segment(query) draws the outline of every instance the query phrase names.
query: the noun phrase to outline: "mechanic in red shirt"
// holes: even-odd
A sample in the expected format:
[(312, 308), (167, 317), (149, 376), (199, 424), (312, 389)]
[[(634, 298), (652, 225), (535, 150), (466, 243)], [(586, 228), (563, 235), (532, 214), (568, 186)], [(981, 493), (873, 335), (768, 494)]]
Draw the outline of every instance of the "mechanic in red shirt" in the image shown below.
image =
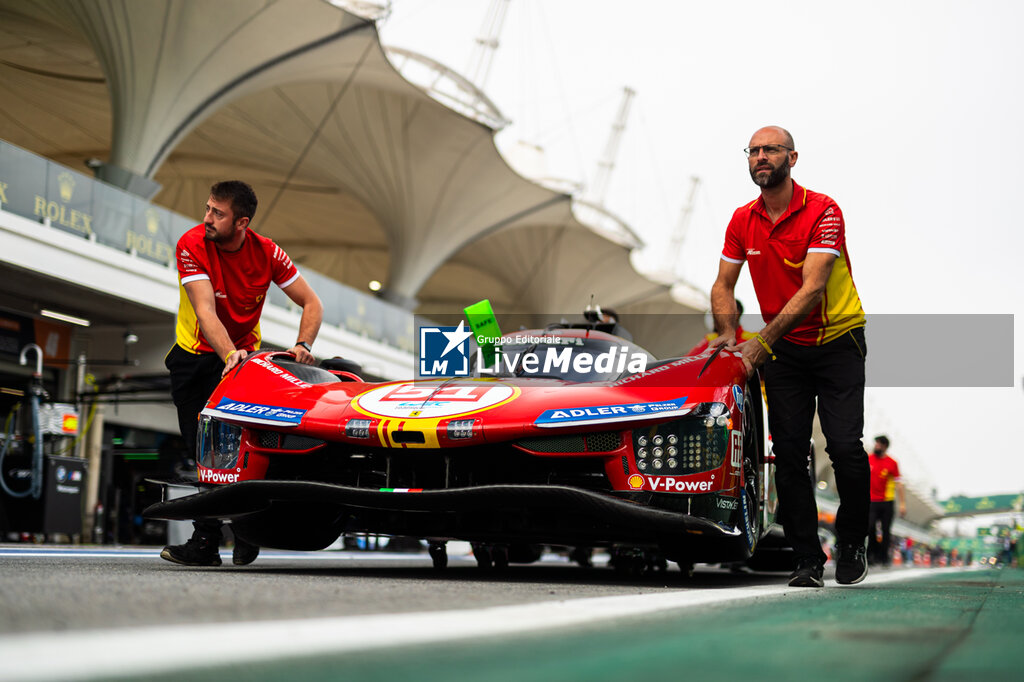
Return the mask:
[[(887, 436), (880, 435), (875, 438), (873, 453), (869, 458), (871, 473), (868, 548), (868, 558), (870, 563), (877, 563), (887, 567), (891, 562), (891, 527), (894, 517), (894, 502), (897, 491), (899, 495), (899, 513), (902, 518), (906, 512), (906, 495), (897, 462), (887, 453), (890, 442)], [(881, 541), (877, 537), (879, 525), (881, 529)]]
[[(194, 458), (199, 414), (220, 379), (260, 346), (260, 316), (271, 281), (278, 286), (302, 309), (297, 341), (290, 351), (300, 363), (314, 364), (311, 348), (322, 322), (323, 304), (284, 251), (272, 241), (248, 228), (257, 208), (257, 196), (248, 184), (236, 180), (213, 184), (205, 210), (205, 222), (189, 230), (178, 240), (176, 253), (179, 276), (179, 307), (176, 326), (176, 342), (164, 360), (170, 373), (172, 397), (176, 407), (182, 435)], [(220, 565), (221, 522), (214, 520), (195, 520), (193, 536), (185, 544), (164, 547), (160, 557), (176, 563), (197, 566)], [(258, 556), (258, 548), (236, 538), (232, 561), (237, 565), (249, 564)]]
[[(776, 468), (780, 520), (797, 557), (797, 568), (790, 577), (790, 586), (821, 587), (825, 557), (817, 536), (817, 510), (808, 458), (816, 403), (841, 502), (836, 515), (836, 580), (841, 584), (859, 583), (868, 574), (864, 542), (868, 533), (869, 467), (862, 441), (866, 350), (863, 309), (853, 280), (842, 212), (833, 199), (797, 185), (789, 175), (798, 158), (792, 136), (783, 128), (772, 126), (756, 131), (746, 151), (751, 179), (762, 189), (758, 199), (736, 210), (727, 228), (719, 272), (711, 293), (712, 311), (721, 336), (711, 342), (712, 348), (723, 343), (740, 353), (750, 372), (765, 363), (765, 384)], [(766, 325), (751, 339), (737, 344), (736, 331), (738, 320), (734, 290), (744, 262), (749, 264), (750, 274)]]

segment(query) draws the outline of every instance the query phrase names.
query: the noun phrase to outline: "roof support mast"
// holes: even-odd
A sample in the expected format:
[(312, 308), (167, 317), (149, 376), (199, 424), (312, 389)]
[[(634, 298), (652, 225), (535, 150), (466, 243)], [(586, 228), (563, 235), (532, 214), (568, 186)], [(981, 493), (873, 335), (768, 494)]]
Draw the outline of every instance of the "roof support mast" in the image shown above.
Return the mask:
[(683, 246), (688, 232), (694, 208), (696, 195), (701, 181), (699, 176), (690, 176), (690, 188), (687, 200), (681, 211), (679, 220), (671, 236), (668, 252), (667, 270), (675, 277), (680, 274), (678, 270)]
[(611, 176), (616, 160), (621, 139), (625, 129), (628, 118), (631, 101), (636, 92), (632, 89), (626, 86), (623, 90), (623, 97), (603, 154), (601, 159), (598, 163), (598, 169), (587, 197), (589, 201), (599, 206), (603, 206)]
[(499, 45), (500, 36), (510, 0), (492, 0), (482, 26), (480, 35), (476, 40), (476, 45), (471, 56), (465, 72), (469, 80), (480, 89), (484, 89), (489, 75), (495, 53)]

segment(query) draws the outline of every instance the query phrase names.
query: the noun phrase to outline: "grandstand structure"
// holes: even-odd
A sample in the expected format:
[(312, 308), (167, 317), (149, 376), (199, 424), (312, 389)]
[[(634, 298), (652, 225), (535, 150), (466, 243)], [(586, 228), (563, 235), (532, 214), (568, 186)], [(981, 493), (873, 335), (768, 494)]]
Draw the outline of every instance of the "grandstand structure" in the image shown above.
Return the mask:
[[(0, 381), (15, 386), (25, 382), (30, 368), (18, 365), (17, 351), (31, 341), (44, 350), (44, 378), (53, 397), (73, 403), (90, 376), (118, 406), (100, 409), (91, 426), (96, 442), (84, 437), (76, 447), (97, 465), (113, 430), (150, 442), (177, 431), (175, 412), (160, 387), (164, 355), (172, 342), (178, 295), (172, 250), (179, 235), (199, 221), (211, 183), (237, 177), (254, 185), (261, 203), (252, 226), (284, 247), (325, 302), (325, 323), (315, 347), (316, 355), (351, 357), (379, 378), (412, 376), (415, 315), (459, 315), (464, 306), (489, 297), (498, 315), (537, 325), (579, 314), (591, 300), (624, 316), (637, 313), (634, 338), (660, 356), (687, 349), (703, 332), (703, 311), (674, 300), (670, 284), (648, 280), (632, 267), (629, 254), (642, 243), (621, 219), (564, 191), (523, 177), (513, 170), (495, 147), (494, 136), (508, 122), (484, 93), (467, 78), (428, 57), (380, 43), (373, 3), (317, 0), (252, 0), (120, 2), (112, 0), (0, 0), (0, 321), (7, 331), (0, 357)], [(266, 344), (286, 348), (293, 342), (299, 312), (273, 287), (261, 324)], [(42, 317), (43, 310), (65, 316), (64, 322)]]

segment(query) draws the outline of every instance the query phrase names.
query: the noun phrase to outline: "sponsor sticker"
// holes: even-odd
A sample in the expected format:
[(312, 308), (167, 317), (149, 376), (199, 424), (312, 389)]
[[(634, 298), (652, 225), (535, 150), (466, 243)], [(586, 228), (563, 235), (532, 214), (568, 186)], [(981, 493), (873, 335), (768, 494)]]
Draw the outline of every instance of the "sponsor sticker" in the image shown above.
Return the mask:
[(734, 384), (732, 388), (733, 396), (738, 410), (742, 413), (744, 406), (744, 397), (743, 390), (739, 386)]
[(302, 380), (283, 369), (277, 366), (261, 357), (255, 357), (250, 361), (254, 364), (263, 367), (280, 378), (300, 388), (310, 388), (312, 385)]
[(613, 385), (618, 386), (626, 385), (633, 382), (646, 378), (677, 367), (699, 361), (705, 359), (700, 356), (687, 356), (672, 362), (658, 366), (649, 370), (630, 375), (615, 382)]
[(659, 402), (563, 408), (546, 410), (534, 421), (537, 426), (557, 426), (565, 424), (590, 423), (599, 423), (603, 421), (619, 421), (637, 419), (652, 415), (671, 414), (683, 414), (689, 411), (683, 409), (687, 399), (685, 396), (678, 399)]
[(271, 406), (232, 400), (223, 397), (215, 409), (223, 413), (247, 417), (253, 417), (274, 422), (290, 424), (299, 424), (306, 410), (291, 408)]
[(627, 482), (631, 490), (638, 490), (643, 488), (644, 482), (644, 478), (638, 474), (630, 475)]
[(715, 483), (715, 476), (713, 473), (708, 480), (693, 480), (685, 478), (667, 477), (648, 477), (647, 482), (649, 483), (651, 490), (666, 492), (709, 492), (714, 489)]
[(739, 502), (736, 498), (720, 497), (716, 497), (716, 505), (718, 509), (735, 510), (739, 507)]
[(430, 419), (456, 416), (493, 408), (511, 400), (519, 394), (519, 388), (484, 380), (457, 385), (446, 385), (436, 382), (409, 382), (378, 387), (360, 395), (354, 400), (354, 405), (363, 412), (377, 416), (400, 418), (415, 418)]
[(738, 471), (742, 468), (743, 433), (738, 430), (731, 431), (730, 452), (730, 462), (732, 467)]
[(198, 474), (200, 482), (207, 483), (233, 483), (238, 481), (239, 477), (239, 473), (227, 471), (214, 470), (202, 467), (198, 467)]
[(747, 497), (745, 491), (741, 496), (741, 503), (743, 520), (745, 533), (748, 545), (748, 548), (753, 549), (755, 539), (753, 533), (753, 529), (750, 520)]

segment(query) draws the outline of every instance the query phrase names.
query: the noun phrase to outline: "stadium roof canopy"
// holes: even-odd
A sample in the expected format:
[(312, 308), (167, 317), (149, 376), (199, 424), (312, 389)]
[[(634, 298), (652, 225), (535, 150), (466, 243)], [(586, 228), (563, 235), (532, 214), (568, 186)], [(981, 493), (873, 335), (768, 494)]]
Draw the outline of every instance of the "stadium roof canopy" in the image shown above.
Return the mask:
[[(597, 303), (627, 313), (655, 300), (663, 313), (698, 312), (671, 300), (668, 287), (640, 276), (629, 263), (629, 252), (640, 243), (626, 227), (607, 214), (514, 173), (494, 145), (494, 134), (506, 122), (485, 96), (458, 75), (421, 56), (395, 49), (390, 59), (372, 21), (321, 0), (149, 0), (140, 3), (111, 0), (0, 0), (0, 138), (75, 168), (90, 164), (101, 178), (146, 196), (175, 211), (199, 218), (212, 182), (237, 176), (254, 184), (261, 204), (253, 227), (278, 241), (297, 262), (361, 290), (373, 279), (384, 283), (383, 297), (411, 309), (450, 311), (489, 296), (498, 311), (571, 314), (580, 311), (593, 294)], [(410, 64), (454, 85), (454, 95), (412, 84), (394, 64)], [(656, 333), (695, 340), (701, 330), (700, 315), (692, 315)]]

